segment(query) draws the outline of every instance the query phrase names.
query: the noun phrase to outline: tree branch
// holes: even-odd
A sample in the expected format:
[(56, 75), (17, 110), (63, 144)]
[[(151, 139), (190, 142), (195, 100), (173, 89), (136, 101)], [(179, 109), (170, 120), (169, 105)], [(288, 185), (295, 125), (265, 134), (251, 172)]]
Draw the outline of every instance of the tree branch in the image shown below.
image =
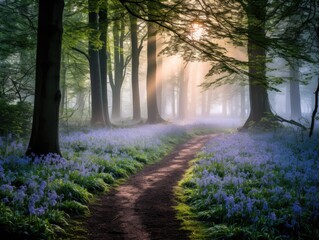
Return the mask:
[(303, 129), (303, 130), (307, 130), (307, 127), (306, 127), (300, 123), (297, 122), (293, 120), (289, 120), (285, 119), (278, 115), (273, 116), (276, 117), (274, 118), (280, 122), (285, 122), (299, 127)]
[(71, 49), (83, 55), (87, 58), (88, 61), (90, 61), (89, 55), (83, 51), (75, 47), (72, 47)]

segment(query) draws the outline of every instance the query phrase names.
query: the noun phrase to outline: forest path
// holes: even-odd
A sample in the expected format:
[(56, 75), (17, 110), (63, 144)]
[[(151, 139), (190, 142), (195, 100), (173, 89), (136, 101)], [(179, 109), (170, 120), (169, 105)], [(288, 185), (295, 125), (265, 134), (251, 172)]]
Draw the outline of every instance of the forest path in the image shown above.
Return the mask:
[(214, 134), (197, 136), (180, 145), (176, 146), (172, 153), (165, 157), (160, 161), (152, 165), (148, 165), (142, 170), (128, 179), (126, 183), (122, 185), (103, 196), (96, 202), (90, 206), (91, 216), (86, 222), (87, 234), (87, 239), (102, 240), (184, 240), (188, 239), (186, 232), (180, 229), (181, 225), (176, 218), (176, 212), (173, 207), (175, 205), (174, 198), (174, 188), (185, 172), (189, 167), (189, 163), (201, 149), (206, 142), (214, 136)]

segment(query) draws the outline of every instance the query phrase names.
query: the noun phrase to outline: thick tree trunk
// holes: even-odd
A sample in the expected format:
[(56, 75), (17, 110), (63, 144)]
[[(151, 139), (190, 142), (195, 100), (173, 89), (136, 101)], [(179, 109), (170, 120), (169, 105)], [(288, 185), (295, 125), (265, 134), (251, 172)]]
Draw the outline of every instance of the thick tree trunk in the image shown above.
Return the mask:
[(130, 17), (130, 21), (131, 25), (130, 24), (131, 32), (131, 44), (132, 52), (131, 50), (132, 60), (132, 90), (133, 110), (133, 120), (135, 120), (139, 121), (141, 118), (140, 100), (139, 89), (139, 74), (138, 76), (139, 70), (139, 52), (138, 45), (137, 24), (137, 18), (131, 15)]
[[(93, 44), (89, 39), (89, 52), (88, 50), (89, 56), (90, 73), (91, 85), (91, 97), (92, 103), (91, 101), (92, 106), (91, 125), (100, 127), (101, 126), (105, 126), (105, 122), (103, 109), (102, 96), (101, 77), (100, 72), (99, 51), (95, 50)], [(97, 12), (90, 7), (92, 0), (89, 0), (89, 10), (90, 8), (89, 17), (89, 24), (92, 31), (96, 31), (98, 27), (98, 16)]]
[(64, 0), (39, 0), (38, 32), (36, 64), (36, 81), (33, 119), (31, 136), (26, 155), (46, 155), (50, 153), (61, 155), (59, 144), (59, 106), (61, 98), (60, 85), (61, 48), (63, 27), (62, 20), (63, 18)]
[(148, 22), (148, 29), (147, 52), (147, 84), (146, 82), (147, 90), (147, 107), (148, 117), (147, 122), (152, 124), (162, 122), (163, 120), (160, 115), (158, 109), (157, 103), (156, 82), (156, 72), (157, 68), (156, 57), (157, 52), (156, 49), (156, 30), (153, 24), (154, 23)]
[(111, 124), (108, 107), (108, 103), (107, 84), (107, 53), (106, 49), (107, 43), (107, 30), (108, 26), (107, 13), (107, 2), (106, 2), (99, 12), (99, 16), (100, 32), (101, 32), (100, 39), (103, 43), (102, 47), (99, 51), (100, 67), (101, 83), (102, 95), (102, 99), (104, 118), (106, 126), (110, 127), (112, 125)]
[(266, 51), (264, 46), (261, 46), (262, 42), (264, 45), (265, 33), (265, 23), (266, 5), (264, 0), (263, 3), (257, 2), (250, 0), (248, 4), (249, 5), (247, 15), (248, 13), (248, 55), (249, 77), (250, 110), (250, 114), (243, 127), (244, 128), (248, 128), (253, 125), (258, 125), (263, 118), (268, 118), (272, 115), (269, 102), (267, 89), (268, 85), (266, 77)]

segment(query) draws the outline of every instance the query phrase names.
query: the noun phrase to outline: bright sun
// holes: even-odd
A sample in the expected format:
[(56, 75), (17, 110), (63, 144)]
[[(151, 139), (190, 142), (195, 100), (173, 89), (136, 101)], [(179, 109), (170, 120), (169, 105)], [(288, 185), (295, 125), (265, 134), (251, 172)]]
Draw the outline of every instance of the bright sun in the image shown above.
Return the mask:
[(197, 40), (199, 40), (201, 38), (205, 31), (202, 27), (201, 24), (195, 23), (193, 23), (192, 26), (191, 35), (192, 39)]

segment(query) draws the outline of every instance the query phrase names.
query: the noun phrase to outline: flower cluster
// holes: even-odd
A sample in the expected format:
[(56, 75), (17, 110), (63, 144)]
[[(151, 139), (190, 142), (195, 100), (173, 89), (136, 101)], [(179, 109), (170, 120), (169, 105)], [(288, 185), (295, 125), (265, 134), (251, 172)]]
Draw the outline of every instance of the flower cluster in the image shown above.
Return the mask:
[[(92, 130), (88, 132), (75, 132), (61, 137), (61, 147), (64, 158), (54, 154), (49, 154), (45, 156), (19, 157), (26, 148), (20, 143), (9, 143), (0, 140), (0, 144), (6, 144), (6, 146), (0, 146), (0, 149), (6, 149), (0, 157), (0, 212), (0, 222), (6, 224), (21, 224), (21, 227), (14, 226), (15, 231), (26, 232), (25, 225), (32, 225), (32, 222), (43, 223), (46, 227), (50, 226), (45, 222), (57, 223), (57, 211), (65, 210), (69, 214), (73, 212), (81, 212), (84, 208), (93, 192), (105, 190), (117, 178), (125, 177), (140, 168), (143, 163), (149, 162), (151, 158), (158, 158), (167, 151), (167, 139), (171, 136), (178, 136), (186, 132), (186, 128), (170, 125), (147, 125), (132, 128), (118, 129), (106, 129)], [(31, 231), (36, 232), (36, 227)], [(47, 232), (52, 232), (54, 228)], [(39, 232), (43, 231), (39, 227)]]
[(297, 143), (293, 135), (286, 132), (282, 135), (272, 133), (256, 134), (240, 133), (225, 135), (211, 140), (205, 147), (199, 161), (197, 161), (193, 169), (191, 182), (196, 186), (189, 197), (189, 202), (198, 214), (199, 218), (204, 219), (213, 225), (224, 224), (231, 226), (240, 225), (248, 231), (260, 234), (268, 228), (268, 237), (304, 237), (316, 234), (313, 229), (317, 229), (319, 225), (319, 171), (318, 140), (315, 139)]

